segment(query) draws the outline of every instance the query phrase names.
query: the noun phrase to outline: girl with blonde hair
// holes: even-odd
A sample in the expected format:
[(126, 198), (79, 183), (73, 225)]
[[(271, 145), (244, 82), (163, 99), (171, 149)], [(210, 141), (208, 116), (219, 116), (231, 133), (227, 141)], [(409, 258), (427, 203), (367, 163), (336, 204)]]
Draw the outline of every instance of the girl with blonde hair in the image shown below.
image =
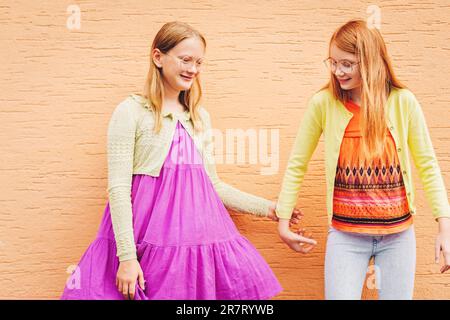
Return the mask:
[[(279, 293), (282, 289), (271, 269), (253, 245), (239, 233), (226, 208), (276, 220), (274, 202), (241, 191), (223, 182), (218, 178), (214, 162), (210, 115), (200, 104), (202, 94), (199, 75), (204, 63), (205, 38), (191, 26), (180, 22), (169, 22), (160, 29), (152, 44), (148, 76), (143, 94), (131, 94), (115, 108), (108, 126), (108, 190), (109, 198), (97, 236), (87, 249), (67, 283), (60, 299), (268, 299)], [(302, 213), (293, 209), (291, 223), (297, 223)]]
[(310, 98), (306, 112), (300, 125), (288, 163), (276, 209), (280, 237), (295, 251), (306, 253), (314, 247), (297, 242), (299, 235), (289, 230), (289, 221), (310, 159), (322, 134), (324, 135), (327, 196), (326, 200), (329, 226), (325, 262), (325, 299), (360, 299), (369, 261), (373, 256), (379, 299), (412, 299), (416, 260), (416, 247), (413, 220), (416, 210), (414, 203), (414, 189), (409, 156), (414, 160), (435, 220), (439, 222), (439, 230), (436, 240), (436, 259), (437, 263), (442, 250), (445, 260), (441, 272), (447, 271), (450, 267), (450, 213), (447, 194), (420, 104), (414, 95), (395, 76), (382, 36), (378, 29), (368, 27), (365, 21), (352, 20), (337, 29), (331, 38), (329, 46), (329, 57), (324, 61), (330, 69), (330, 82)]

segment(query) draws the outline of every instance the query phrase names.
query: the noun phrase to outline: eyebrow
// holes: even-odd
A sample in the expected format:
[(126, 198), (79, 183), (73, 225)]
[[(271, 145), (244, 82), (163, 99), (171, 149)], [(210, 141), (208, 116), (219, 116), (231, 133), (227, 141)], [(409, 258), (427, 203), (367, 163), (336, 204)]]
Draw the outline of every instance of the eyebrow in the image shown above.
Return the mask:
[(197, 58), (193, 56), (185, 54), (186, 55), (180, 54), (179, 57), (184, 57), (182, 58), (187, 57), (192, 58), (196, 58), (196, 60), (201, 60), (205, 58), (203, 57)]
[(354, 61), (347, 59), (336, 59), (332, 57), (329, 57), (335, 61), (346, 61), (352, 63), (356, 63), (356, 61)]

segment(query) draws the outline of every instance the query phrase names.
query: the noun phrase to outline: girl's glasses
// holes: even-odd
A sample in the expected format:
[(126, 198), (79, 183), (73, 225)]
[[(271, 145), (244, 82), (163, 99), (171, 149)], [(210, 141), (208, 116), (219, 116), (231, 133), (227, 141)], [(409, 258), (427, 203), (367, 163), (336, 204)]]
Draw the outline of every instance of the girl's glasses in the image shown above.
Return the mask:
[(175, 56), (165, 53), (164, 54), (176, 59), (180, 68), (184, 70), (189, 70), (195, 65), (197, 71), (201, 71), (205, 66), (205, 59), (203, 58), (195, 60), (193, 57), (189, 56), (185, 56), (181, 57)]
[(330, 57), (322, 61), (326, 64), (325, 65), (331, 72), (335, 72), (338, 67), (342, 72), (346, 73), (350, 73), (353, 72), (353, 67), (358, 64), (360, 63), (358, 62), (353, 62), (346, 60), (341, 60), (337, 61)]

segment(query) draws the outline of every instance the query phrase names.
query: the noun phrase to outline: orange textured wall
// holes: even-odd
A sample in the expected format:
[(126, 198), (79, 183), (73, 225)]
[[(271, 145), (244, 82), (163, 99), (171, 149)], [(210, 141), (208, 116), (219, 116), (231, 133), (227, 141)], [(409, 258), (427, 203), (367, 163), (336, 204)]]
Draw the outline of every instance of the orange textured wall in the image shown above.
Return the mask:
[[(321, 61), (326, 57), (329, 37), (337, 27), (352, 18), (367, 18), (373, 14), (365, 1), (192, 1), (85, 1), (23, 1), (3, 1), (0, 7), (1, 39), (0, 89), (1, 161), (0, 186), (0, 298), (57, 299), (68, 276), (66, 269), (77, 262), (95, 235), (107, 200), (106, 129), (113, 108), (127, 95), (141, 90), (148, 65), (148, 52), (152, 39), (163, 23), (173, 20), (188, 22), (203, 32), (208, 40), (207, 56), (209, 63), (203, 78), (205, 95), (204, 104), (211, 113), (214, 127), (223, 130), (229, 128), (280, 129), (280, 168), (275, 175), (260, 175), (260, 164), (218, 165), (218, 172), (223, 180), (246, 191), (275, 200), (278, 193), (292, 143), (307, 100), (328, 78)], [(414, 1), (378, 1), (382, 31), (399, 77), (411, 88), (422, 104), (446, 185), (450, 183), (449, 122), (450, 80), (450, 1), (431, 0), (425, 3)], [(231, 213), (241, 232), (253, 242), (270, 264), (286, 290), (275, 299), (323, 299), (323, 272), (326, 226), (323, 139), (312, 159), (298, 202), (305, 213), (304, 226), (313, 232), (320, 245), (311, 253), (303, 257), (288, 249), (278, 238), (275, 223), (236, 213)], [(418, 191), (416, 227), (418, 253), (415, 299), (450, 299), (450, 274), (441, 275), (434, 261), (434, 238), (437, 228), (425, 199), (420, 181), (414, 174)], [(74, 3), (81, 9), (81, 29), (74, 29), (67, 10)], [(375, 291), (365, 288), (364, 299), (376, 298)]]

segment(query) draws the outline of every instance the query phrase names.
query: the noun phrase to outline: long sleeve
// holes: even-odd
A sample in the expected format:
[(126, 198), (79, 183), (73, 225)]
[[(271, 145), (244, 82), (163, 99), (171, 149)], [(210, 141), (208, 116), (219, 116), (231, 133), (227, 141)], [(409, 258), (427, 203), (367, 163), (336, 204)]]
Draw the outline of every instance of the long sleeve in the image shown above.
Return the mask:
[(279, 218), (289, 219), (296, 204), (300, 188), (304, 178), (304, 175), (307, 170), (310, 159), (317, 145), (322, 132), (322, 124), (320, 106), (314, 103), (314, 96), (309, 101), (305, 114), (298, 130), (288, 162), (277, 203), (276, 213)]
[(267, 216), (272, 201), (239, 190), (220, 180), (217, 174), (214, 156), (214, 144), (212, 138), (212, 126), (209, 114), (205, 109), (203, 109), (206, 122), (204, 137), (204, 150), (203, 155), (205, 168), (210, 179), (215, 189), (225, 206), (229, 209), (235, 211), (258, 216)]
[(442, 217), (450, 217), (450, 212), (446, 189), (444, 183), (428, 130), (421, 106), (413, 94), (409, 98), (411, 106), (408, 129), (408, 144), (411, 151), (412, 157), (425, 190), (425, 195), (432, 209), (432, 213), (435, 219)]
[(120, 261), (122, 261), (136, 258), (136, 249), (133, 230), (132, 217), (131, 188), (135, 140), (136, 122), (135, 117), (131, 111), (132, 106), (125, 100), (119, 104), (113, 112), (108, 126), (107, 143), (108, 177), (108, 185), (109, 203), (112, 223), (117, 249), (117, 255)]

